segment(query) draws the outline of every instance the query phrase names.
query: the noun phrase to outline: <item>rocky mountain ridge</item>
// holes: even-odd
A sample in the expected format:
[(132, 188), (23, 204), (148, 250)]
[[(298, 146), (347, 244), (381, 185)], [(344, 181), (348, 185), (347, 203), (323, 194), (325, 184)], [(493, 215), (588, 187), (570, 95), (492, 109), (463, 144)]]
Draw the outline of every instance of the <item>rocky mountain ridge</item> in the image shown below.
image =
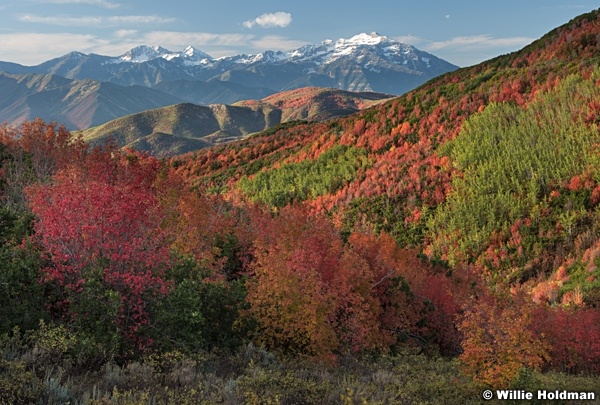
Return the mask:
[[(214, 58), (191, 45), (179, 52), (174, 52), (159, 46), (138, 46), (119, 56), (114, 57), (73, 52), (38, 65), (28, 67), (6, 62), (0, 62), (0, 70), (16, 74), (30, 73), (41, 74), (52, 74), (75, 80), (87, 79), (108, 82), (124, 86), (139, 85), (150, 87), (161, 85), (161, 90), (169, 92), (171, 82), (178, 83), (182, 81), (227, 82), (254, 88), (267, 89), (272, 94), (282, 91), (309, 86), (329, 87), (352, 91), (372, 91), (398, 95), (402, 94), (436, 76), (457, 69), (456, 66), (414, 47), (375, 33), (368, 34), (362, 33), (348, 39), (326, 40), (319, 44), (307, 45), (289, 52), (269, 51), (251, 55), (242, 54), (219, 58)], [(195, 102), (201, 98), (197, 94), (188, 101)], [(220, 103), (225, 100), (213, 100)]]

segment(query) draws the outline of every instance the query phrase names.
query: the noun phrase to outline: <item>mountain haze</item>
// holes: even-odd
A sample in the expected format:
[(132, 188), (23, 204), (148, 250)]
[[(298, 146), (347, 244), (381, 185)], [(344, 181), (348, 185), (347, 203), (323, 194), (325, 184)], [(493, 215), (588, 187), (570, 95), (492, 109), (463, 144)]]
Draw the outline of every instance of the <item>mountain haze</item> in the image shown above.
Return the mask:
[(153, 86), (152, 88), (165, 92), (188, 102), (205, 105), (212, 104), (232, 104), (240, 100), (261, 99), (269, 95), (273, 94), (273, 90), (262, 87), (253, 87), (233, 82), (216, 80), (203, 81), (183, 80), (176, 80), (172, 81), (163, 81)]
[(98, 125), (119, 117), (137, 112), (178, 103), (182, 100), (168, 94), (141, 86), (119, 86), (114, 84), (87, 79), (81, 80), (73, 80), (50, 74), (8, 74), (0, 72), (0, 90), (4, 96), (0, 102), (0, 122), (5, 122), (11, 125), (18, 125), (25, 121), (40, 117), (48, 121), (55, 121), (64, 125), (70, 129), (81, 129)]

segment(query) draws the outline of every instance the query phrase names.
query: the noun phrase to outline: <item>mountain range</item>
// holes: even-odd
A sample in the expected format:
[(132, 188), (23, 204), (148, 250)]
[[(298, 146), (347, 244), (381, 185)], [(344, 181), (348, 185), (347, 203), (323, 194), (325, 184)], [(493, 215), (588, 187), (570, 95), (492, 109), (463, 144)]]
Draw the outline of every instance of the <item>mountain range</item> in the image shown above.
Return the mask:
[[(272, 93), (297, 88), (311, 86), (339, 88), (352, 91), (373, 91), (394, 94), (401, 94), (438, 75), (456, 69), (456, 66), (414, 47), (375, 33), (368, 34), (362, 33), (349, 39), (327, 40), (319, 44), (305, 46), (289, 52), (269, 51), (252, 55), (243, 54), (220, 58), (214, 58), (191, 46), (179, 52), (173, 52), (159, 46), (138, 46), (119, 56), (114, 57), (74, 52), (35, 66), (27, 67), (10, 63), (0, 63), (0, 70), (18, 74), (30, 73), (58, 75), (70, 79), (91, 79), (125, 86), (136, 85), (151, 87), (161, 83), (173, 81), (216, 81), (236, 83), (247, 87), (269, 89)], [(199, 100), (187, 100), (195, 103)]]
[(142, 86), (121, 86), (106, 82), (101, 82), (89, 79), (75, 80), (48, 74), (10, 74), (0, 72), (0, 90), (3, 96), (0, 102), (0, 122), (6, 122), (12, 125), (18, 125), (25, 121), (40, 117), (47, 121), (55, 121), (64, 125), (70, 129), (80, 129), (98, 125), (129, 114), (182, 102), (181, 99), (163, 92)]
[(243, 100), (259, 100), (279, 92), (305, 87), (321, 87), (363, 92), (368, 91), (399, 95), (457, 67), (430, 54), (376, 33), (363, 34), (348, 39), (328, 40), (288, 52), (270, 51), (252, 55), (245, 54), (219, 58), (215, 58), (191, 46), (179, 52), (173, 52), (159, 46), (138, 46), (119, 56), (114, 57), (73, 52), (34, 66), (25, 66), (9, 62), (0, 62), (1, 84), (8, 91), (0, 109), (0, 122), (18, 124), (24, 120), (38, 117), (63, 123), (70, 129), (82, 129), (102, 124), (116, 118), (149, 109), (185, 102), (200, 104), (230, 104)]

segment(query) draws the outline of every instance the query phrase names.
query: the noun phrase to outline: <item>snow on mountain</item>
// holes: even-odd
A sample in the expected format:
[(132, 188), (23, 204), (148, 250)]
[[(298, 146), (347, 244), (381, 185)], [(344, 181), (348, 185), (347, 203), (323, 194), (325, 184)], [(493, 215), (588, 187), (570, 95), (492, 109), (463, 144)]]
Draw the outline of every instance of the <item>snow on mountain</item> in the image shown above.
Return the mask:
[(184, 60), (184, 64), (188, 65), (192, 65), (209, 64), (213, 61), (212, 57), (206, 53), (191, 46), (187, 46), (182, 52), (177, 55)]
[(299, 62), (312, 62), (318, 65), (323, 65), (331, 63), (344, 56), (354, 56), (359, 60), (366, 57), (366, 52), (370, 51), (394, 64), (405, 65), (410, 61), (417, 61), (419, 58), (417, 51), (413, 46), (395, 41), (386, 36), (385, 37), (374, 32), (370, 34), (362, 33), (354, 36), (348, 39), (341, 38), (336, 41), (327, 40), (315, 45), (308, 45), (293, 51), (289, 53), (290, 59)]
[(178, 52), (173, 52), (159, 46), (153, 46), (151, 47), (143, 45), (134, 48), (122, 55), (114, 59), (113, 63), (121, 63), (125, 62), (134, 63), (142, 63), (161, 58), (170, 61), (176, 60), (178, 59), (183, 60), (185, 65), (194, 65), (209, 64), (213, 59), (211, 56), (191, 46), (189, 46), (182, 51)]
[(162, 82), (169, 82), (173, 87), (183, 91), (184, 81), (188, 82), (186, 91), (193, 87), (190, 83), (197, 81), (209, 82), (218, 81), (234, 83), (239, 86), (266, 89), (274, 92), (308, 86), (331, 87), (354, 91), (374, 91), (392, 94), (401, 94), (440, 74), (453, 70), (457, 67), (432, 55), (374, 32), (369, 34), (363, 33), (351, 37), (325, 41), (287, 52), (269, 50), (261, 53), (249, 55), (245, 54), (216, 58), (191, 46), (175, 52), (159, 46), (138, 46), (119, 56), (114, 57), (91, 54), (72, 53), (43, 63), (36, 67), (17, 69), (11, 68), (17, 73), (25, 71), (42, 74), (53, 74), (72, 79), (91, 79), (125, 85), (155, 86)]
[(238, 64), (251, 64), (260, 62), (267, 63), (277, 63), (289, 59), (288, 55), (280, 51), (267, 51), (262, 53), (246, 55), (247, 54), (238, 55), (227, 57), (220, 58), (220, 60), (225, 61), (229, 61)]
[[(374, 32), (370, 34), (362, 33), (347, 39), (341, 38), (336, 41), (326, 40), (318, 44), (308, 45), (286, 53), (279, 51), (266, 51), (262, 53), (248, 55), (244, 54), (214, 59), (209, 55), (193, 47), (189, 46), (180, 52), (173, 52), (159, 46), (139, 46), (118, 57), (115, 62), (119, 63), (123, 62), (142, 63), (158, 58), (162, 58), (170, 61), (177, 60), (182, 60), (185, 65), (213, 65), (217, 60), (240, 64), (294, 62), (298, 63), (305, 62), (311, 62), (317, 65), (325, 65), (331, 63), (344, 56), (352, 56), (359, 60), (366, 57), (368, 51), (375, 54), (392, 63), (399, 65), (407, 65), (409, 61), (418, 61), (420, 57), (417, 50), (413, 46), (395, 41), (386, 36)], [(423, 62), (428, 64), (429, 60), (423, 56)]]
[(157, 46), (150, 47), (145, 45), (141, 45), (134, 48), (117, 58), (122, 62), (141, 63), (160, 57), (168, 59), (173, 53), (164, 48)]

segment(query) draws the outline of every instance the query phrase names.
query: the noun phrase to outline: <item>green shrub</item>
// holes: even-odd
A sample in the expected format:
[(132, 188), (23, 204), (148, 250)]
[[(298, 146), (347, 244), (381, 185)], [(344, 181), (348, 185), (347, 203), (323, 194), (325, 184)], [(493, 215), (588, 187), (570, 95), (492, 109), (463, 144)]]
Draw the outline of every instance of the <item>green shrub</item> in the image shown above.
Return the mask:
[[(585, 80), (578, 76), (570, 76), (561, 82), (555, 89), (543, 94), (524, 107), (509, 103), (491, 104), (481, 113), (474, 115), (466, 121), (458, 137), (440, 147), (440, 153), (449, 156), (461, 175), (454, 175), (452, 182), (453, 191), (429, 222), (429, 238), (436, 241), (434, 247), (438, 254), (446, 254), (451, 264), (461, 261), (474, 261), (487, 247), (493, 232), (504, 234), (518, 218), (530, 216), (537, 218), (550, 208), (555, 222), (577, 222), (579, 213), (585, 212), (589, 197), (573, 195), (566, 210), (564, 206), (553, 208), (548, 206), (549, 194), (558, 185), (574, 176), (596, 168), (599, 162), (593, 146), (600, 141), (600, 134), (595, 126), (588, 126), (584, 120), (589, 104), (600, 96), (600, 90), (593, 80)], [(533, 257), (540, 251), (530, 244), (524, 244), (525, 259)]]
[(337, 145), (322, 153), (316, 160), (305, 160), (299, 163), (282, 164), (278, 169), (272, 169), (256, 173), (253, 178), (245, 177), (238, 182), (239, 188), (254, 201), (258, 201), (273, 207), (282, 207), (294, 202), (300, 202), (333, 192), (354, 179), (359, 168), (368, 166), (365, 149)]
[(4, 359), (0, 359), (0, 404), (13, 405), (36, 403), (39, 398), (43, 395), (43, 390), (41, 382), (32, 372), (26, 370), (24, 362), (20, 361), (8, 361)]

